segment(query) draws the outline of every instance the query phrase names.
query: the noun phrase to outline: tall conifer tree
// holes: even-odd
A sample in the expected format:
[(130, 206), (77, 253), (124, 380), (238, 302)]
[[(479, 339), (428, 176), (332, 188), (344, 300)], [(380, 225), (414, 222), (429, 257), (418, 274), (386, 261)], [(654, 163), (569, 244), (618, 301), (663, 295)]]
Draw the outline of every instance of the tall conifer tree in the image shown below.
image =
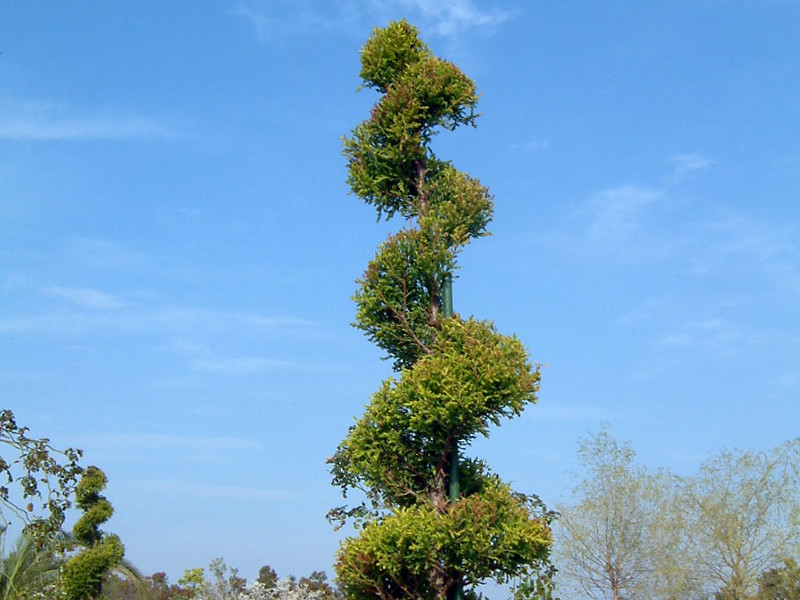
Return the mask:
[[(499, 334), (491, 323), (447, 314), (444, 297), (459, 251), (473, 239), (484, 236), (492, 214), (492, 197), (480, 182), (435, 156), (430, 144), (438, 130), (475, 124), (477, 95), (474, 83), (452, 64), (433, 55), (412, 25), (403, 20), (375, 30), (361, 52), (363, 85), (383, 94), (369, 116), (344, 141), (352, 192), (377, 209), (379, 218), (402, 217), (406, 225), (382, 244), (358, 284), (356, 325), (392, 359), (396, 374), (383, 383), (331, 459), (334, 482), (346, 492), (353, 487), (366, 492), (368, 503), (350, 510), (344, 507), (331, 511), (333, 518), (356, 517), (361, 535), (346, 539), (338, 553), (336, 567), (340, 588), (349, 599), (443, 599), (459, 594), (474, 595), (476, 586), (488, 580), (503, 581), (535, 574), (547, 559), (550, 546), (550, 515), (536, 498), (514, 492), (478, 459), (457, 459), (460, 452), (478, 435), (484, 435), (504, 417), (515, 417), (536, 400), (539, 376), (518, 339)], [(455, 478), (461, 491), (450, 489)]]

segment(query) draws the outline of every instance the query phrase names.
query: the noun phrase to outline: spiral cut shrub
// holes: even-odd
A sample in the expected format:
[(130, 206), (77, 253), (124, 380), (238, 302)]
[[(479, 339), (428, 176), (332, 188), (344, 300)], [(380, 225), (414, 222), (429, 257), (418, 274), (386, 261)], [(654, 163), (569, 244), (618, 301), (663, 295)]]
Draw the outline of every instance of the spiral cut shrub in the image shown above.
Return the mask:
[(100, 597), (103, 579), (108, 572), (121, 564), (124, 553), (124, 547), (117, 535), (103, 533), (99, 527), (113, 515), (113, 506), (100, 492), (106, 487), (107, 479), (102, 470), (91, 465), (86, 469), (75, 491), (76, 505), (85, 512), (73, 527), (73, 538), (85, 548), (66, 562), (63, 569), (63, 589), (68, 600), (88, 600)]
[(365, 492), (368, 502), (354, 508), (343, 506), (330, 511), (330, 519), (356, 518), (361, 536), (346, 539), (338, 551), (336, 567), (340, 589), (350, 599), (443, 599), (465, 586), (467, 595), (475, 595), (475, 587), (488, 580), (533, 577), (549, 557), (551, 513), (535, 498), (512, 492), (482, 461), (470, 459), (457, 462), (461, 497), (448, 497), (451, 460), (478, 435), (488, 436), (491, 425), (518, 415), (536, 399), (540, 374), (529, 361), (525, 348), (516, 338), (499, 334), (491, 323), (443, 314), (443, 292), (460, 250), (473, 239), (487, 235), (493, 204), (487, 187), (435, 156), (430, 144), (438, 130), (475, 124), (477, 95), (474, 83), (452, 64), (436, 57), (419, 38), (417, 29), (403, 20), (375, 30), (361, 52), (363, 85), (383, 94), (369, 117), (344, 140), (351, 191), (377, 210), (378, 218), (402, 217), (406, 226), (382, 244), (360, 280), (354, 297), (357, 307), (356, 325), (392, 359), (396, 375), (384, 382), (330, 460), (334, 482), (346, 494), (352, 487)]

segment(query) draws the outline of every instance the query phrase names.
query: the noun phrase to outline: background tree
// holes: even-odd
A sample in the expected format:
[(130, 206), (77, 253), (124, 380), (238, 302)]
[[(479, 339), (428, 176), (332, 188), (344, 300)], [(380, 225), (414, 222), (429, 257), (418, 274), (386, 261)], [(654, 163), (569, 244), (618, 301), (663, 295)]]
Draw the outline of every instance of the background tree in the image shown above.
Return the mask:
[[(0, 461), (0, 519), (4, 530), (10, 523), (10, 518), (17, 519), (24, 524), (24, 534), (31, 536), (36, 543), (44, 543), (44, 538), (59, 531), (64, 522), (65, 512), (71, 505), (71, 498), (83, 470), (78, 463), (82, 453), (76, 449), (56, 450), (47, 438), (30, 438), (28, 428), (17, 424), (12, 410), (0, 410), (0, 443), (4, 449)], [(19, 490), (12, 487), (14, 483), (18, 485)]]
[(142, 578), (141, 582), (113, 573), (107, 576), (103, 585), (103, 600), (185, 600), (193, 596), (193, 591), (176, 584), (170, 584), (165, 572), (156, 572), (150, 576)]
[(348, 182), (354, 194), (375, 207), (379, 217), (403, 217), (406, 227), (383, 243), (358, 284), (356, 325), (392, 359), (397, 375), (384, 382), (331, 460), (334, 482), (346, 492), (353, 487), (364, 491), (369, 503), (353, 509), (341, 507), (331, 512), (331, 518), (359, 517), (362, 535), (347, 539), (338, 551), (336, 568), (341, 591), (349, 598), (444, 598), (466, 585), (469, 593), (487, 578), (501, 581), (535, 571), (548, 554), (550, 544), (549, 513), (533, 499), (513, 492), (479, 460), (453, 460), (478, 435), (486, 435), (502, 418), (519, 415), (527, 405), (535, 402), (539, 378), (519, 340), (499, 334), (491, 323), (447, 314), (446, 293), (457, 255), (470, 240), (484, 235), (493, 210), (487, 188), (435, 155), (430, 145), (437, 131), (475, 124), (477, 95), (474, 83), (452, 64), (434, 56), (410, 24), (403, 20), (375, 30), (361, 51), (361, 75), (364, 85), (383, 94), (368, 120), (357, 126), (344, 144), (349, 170)]
[(277, 572), (273, 568), (268, 565), (265, 565), (260, 568), (258, 576), (257, 581), (266, 587), (269, 588), (275, 587), (278, 580)]
[(795, 559), (790, 557), (785, 560), (782, 566), (770, 569), (760, 575), (758, 583), (758, 593), (755, 600), (800, 600), (800, 566)]
[(585, 477), (574, 490), (574, 504), (558, 506), (559, 518), (557, 522), (556, 563), (564, 581), (572, 584), (593, 599), (648, 599), (656, 596), (657, 581), (664, 582), (662, 560), (668, 552), (663, 509), (669, 497), (666, 478), (649, 473), (635, 462), (635, 453), (629, 444), (619, 442), (605, 429), (580, 442), (579, 457), (586, 471)]
[(100, 492), (105, 488), (107, 480), (103, 471), (91, 465), (85, 471), (75, 491), (76, 503), (84, 512), (73, 528), (73, 538), (84, 547), (82, 551), (68, 560), (63, 569), (63, 588), (68, 600), (88, 600), (100, 597), (104, 576), (121, 565), (124, 553), (124, 546), (116, 535), (104, 533), (99, 527), (113, 515), (113, 506)]
[(197, 597), (201, 594), (208, 584), (206, 577), (205, 569), (201, 567), (190, 569), (184, 569), (182, 577), (178, 581), (178, 585), (187, 592), (189, 597), (193, 598)]
[(307, 577), (301, 577), (297, 584), (304, 587), (310, 591), (317, 592), (320, 600), (336, 600), (341, 598), (341, 593), (328, 582), (327, 574), (323, 571), (314, 571)]
[(757, 594), (761, 573), (780, 567), (785, 559), (797, 555), (800, 550), (800, 439), (785, 444), (769, 452), (724, 452), (707, 461), (696, 476), (682, 479), (678, 496), (680, 516), (676, 521), (682, 530), (684, 544), (681, 553), (692, 565), (693, 571), (708, 593), (721, 592), (726, 600), (743, 600)]

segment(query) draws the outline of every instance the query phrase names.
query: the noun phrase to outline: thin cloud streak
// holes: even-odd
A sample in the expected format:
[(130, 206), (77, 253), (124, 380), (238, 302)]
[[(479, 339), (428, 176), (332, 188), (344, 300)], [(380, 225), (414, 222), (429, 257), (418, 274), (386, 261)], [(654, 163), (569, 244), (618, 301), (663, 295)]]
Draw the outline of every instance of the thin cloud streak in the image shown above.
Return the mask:
[(145, 488), (151, 493), (175, 493), (183, 498), (192, 497), (203, 497), (250, 500), (271, 500), (286, 499), (295, 496), (296, 492), (241, 486), (234, 486), (210, 485), (195, 481), (177, 481), (173, 479), (150, 479), (130, 481), (116, 486), (138, 492)]
[(57, 286), (52, 286), (43, 290), (48, 295), (64, 299), (83, 308), (102, 310), (110, 310), (120, 308), (126, 305), (110, 295), (96, 290), (85, 288), (77, 288)]
[(185, 436), (166, 434), (136, 433), (128, 433), (124, 434), (109, 434), (82, 436), (81, 440), (94, 448), (105, 449), (114, 449), (123, 448), (140, 451), (145, 450), (186, 450), (195, 451), (199, 450), (216, 451), (260, 450), (263, 446), (259, 441), (241, 437), (225, 437)]
[(602, 240), (620, 240), (628, 237), (637, 229), (644, 207), (656, 201), (661, 195), (659, 191), (654, 189), (629, 185), (602, 191), (589, 205), (586, 210), (592, 214), (591, 222), (588, 227), (588, 233), (590, 237)]
[(300, 365), (287, 361), (261, 357), (216, 357), (190, 360), (187, 365), (190, 370), (209, 372), (218, 374), (235, 375), (262, 374), (268, 372), (298, 368)]
[(673, 184), (679, 183), (685, 180), (690, 174), (706, 169), (715, 164), (716, 161), (708, 157), (698, 153), (690, 153), (688, 154), (680, 154), (673, 157), (666, 163), (672, 169), (671, 173), (667, 176), (667, 181)]
[(111, 333), (129, 332), (146, 333), (169, 333), (189, 331), (195, 332), (220, 333), (242, 330), (253, 332), (254, 328), (265, 330), (274, 329), (306, 330), (315, 323), (296, 317), (271, 317), (247, 313), (221, 312), (192, 308), (164, 309), (147, 309), (141, 308), (93, 313), (53, 312), (38, 315), (0, 318), (0, 334), (79, 335), (100, 331)]
[(53, 104), (32, 102), (20, 104), (5, 102), (0, 119), (0, 139), (19, 141), (58, 141), (164, 139), (174, 137), (174, 132), (154, 118), (134, 115), (126, 116), (116, 116), (111, 114), (79, 115), (66, 114), (66, 110)]

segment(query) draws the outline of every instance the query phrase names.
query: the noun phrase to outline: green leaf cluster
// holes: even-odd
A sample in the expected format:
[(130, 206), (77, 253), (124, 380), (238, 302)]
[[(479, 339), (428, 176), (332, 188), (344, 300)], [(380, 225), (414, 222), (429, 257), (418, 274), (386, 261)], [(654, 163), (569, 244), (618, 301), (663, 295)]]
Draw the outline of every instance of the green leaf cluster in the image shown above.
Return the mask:
[[(490, 322), (444, 314), (445, 287), (457, 265), (458, 253), (472, 240), (486, 235), (494, 204), (486, 186), (437, 157), (430, 146), (437, 132), (475, 124), (477, 97), (475, 84), (454, 65), (433, 55), (410, 23), (403, 20), (375, 30), (361, 52), (363, 85), (383, 94), (368, 118), (343, 142), (352, 193), (377, 209), (379, 218), (403, 217), (405, 226), (382, 244), (360, 280), (354, 299), (357, 307), (355, 324), (391, 358), (397, 375), (384, 381), (331, 459), (333, 480), (346, 494), (352, 487), (365, 492), (368, 502), (356, 508), (338, 507), (329, 514), (332, 520), (355, 518), (362, 535), (346, 540), (338, 554), (337, 571), (340, 587), (348, 598), (442, 598), (462, 585), (475, 586), (489, 577), (502, 581), (536, 571), (549, 554), (551, 516), (540, 506), (513, 492), (479, 461), (453, 458), (477, 435), (487, 436), (491, 426), (515, 416), (536, 400), (540, 372), (530, 363), (524, 346), (514, 337), (500, 334)], [(447, 498), (451, 473), (459, 475), (461, 499)]]
[[(532, 369), (523, 346), (516, 338), (500, 335), (489, 322), (453, 318), (442, 321), (430, 354), (423, 357), (410, 369), (404, 369), (398, 379), (389, 378), (373, 396), (366, 410), (340, 447), (334, 462), (334, 473), (354, 476), (367, 487), (376, 491), (381, 500), (403, 505), (423, 501), (438, 492), (449, 455), (456, 445), (468, 442), (478, 435), (488, 436), (490, 424), (499, 424), (501, 418), (519, 415), (526, 405), (534, 401), (540, 374)], [(346, 488), (350, 480), (342, 476), (339, 482)]]
[(434, 157), (430, 144), (437, 127), (452, 130), (461, 125), (474, 123), (477, 116), (474, 111), (478, 98), (474, 83), (454, 65), (434, 56), (418, 38), (418, 31), (404, 20), (376, 30), (362, 51), (362, 75), (367, 86), (375, 87), (385, 94), (368, 119), (354, 129), (352, 136), (344, 141), (349, 170), (348, 182), (355, 194), (376, 207), (379, 215), (390, 217), (397, 213), (410, 217), (418, 214), (441, 173), (446, 172), (448, 165)]
[[(436, 598), (450, 589), (438, 590), (437, 579), (447, 580), (454, 571), (462, 572), (464, 584), (475, 585), (489, 578), (504, 582), (518, 574), (521, 566), (546, 553), (551, 541), (549, 528), (544, 520), (530, 519), (530, 507), (506, 486), (494, 481), (480, 493), (463, 498), (443, 514), (424, 503), (402, 508), (365, 526), (359, 538), (350, 538), (343, 546), (336, 566), (340, 588), (346, 597), (361, 600), (379, 597), (402, 598)], [(450, 577), (451, 586), (456, 580)]]

